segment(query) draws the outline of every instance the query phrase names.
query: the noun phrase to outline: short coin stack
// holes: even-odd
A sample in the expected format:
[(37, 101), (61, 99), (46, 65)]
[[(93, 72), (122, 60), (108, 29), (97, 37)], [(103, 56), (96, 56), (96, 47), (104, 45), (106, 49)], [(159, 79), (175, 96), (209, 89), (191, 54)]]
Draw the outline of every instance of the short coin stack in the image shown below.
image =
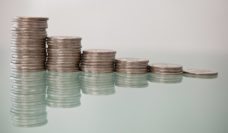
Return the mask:
[(48, 85), (47, 92), (47, 105), (51, 107), (64, 108), (71, 108), (75, 107), (80, 106), (81, 102), (80, 103), (81, 93), (80, 94), (81, 85), (79, 80), (79, 76), (80, 72), (48, 72), (47, 79), (47, 87)]
[(83, 52), (81, 64), (81, 70), (85, 72), (96, 73), (108, 73), (113, 72), (114, 68), (114, 63), (116, 51), (111, 50), (99, 49), (87, 49), (89, 50), (84, 50)]
[(79, 71), (79, 67), (81, 52), (81, 38), (79, 37), (61, 36), (51, 36), (53, 37), (48, 37), (47, 42), (48, 47), (47, 50), (47, 54), (48, 54), (46, 66), (48, 71), (61, 72), (74, 72)]
[(11, 97), (11, 101), (12, 105), (10, 110), (11, 114), (12, 121), (15, 126), (24, 127), (34, 127), (43, 125), (47, 123), (46, 101), (46, 86), (45, 71), (41, 72), (25, 72), (19, 73), (11, 72), (12, 86), (10, 95)]
[(13, 19), (12, 31), (11, 48), (12, 53), (11, 64), (12, 70), (17, 71), (36, 71), (45, 70), (46, 51), (45, 47), (47, 32), (46, 34), (47, 22), (48, 18), (38, 17), (18, 17)]
[(115, 68), (116, 72), (122, 73), (133, 74), (143, 74), (147, 73), (147, 68), (149, 60), (145, 59), (137, 58), (120, 58), (116, 59), (116, 61)]
[(183, 70), (182, 71), (182, 67), (181, 65), (173, 64), (161, 63), (158, 63), (150, 65), (150, 70), (152, 73), (159, 74), (182, 74)]
[(82, 91), (84, 94), (99, 95), (110, 95), (115, 93), (114, 76), (114, 74), (112, 73), (92, 73), (82, 72), (81, 77), (80, 75), (80, 79), (82, 86)]

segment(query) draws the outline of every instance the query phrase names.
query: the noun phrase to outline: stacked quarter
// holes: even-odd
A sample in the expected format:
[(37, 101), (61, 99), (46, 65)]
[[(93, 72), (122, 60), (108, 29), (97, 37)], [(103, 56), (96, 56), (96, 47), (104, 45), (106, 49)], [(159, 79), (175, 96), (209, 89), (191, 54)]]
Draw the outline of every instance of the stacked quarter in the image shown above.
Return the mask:
[(89, 50), (84, 50), (83, 52), (81, 66), (81, 70), (85, 72), (96, 73), (108, 73), (113, 72), (114, 68), (114, 63), (116, 51), (111, 50), (99, 49), (87, 49)]
[(80, 101), (81, 95), (80, 91), (81, 87), (79, 77), (80, 72), (48, 72), (47, 79), (48, 79), (47, 82), (48, 89), (47, 90), (47, 102), (48, 106), (52, 107), (63, 108), (70, 108), (80, 106), (81, 102)]
[(12, 70), (19, 71), (27, 71), (31, 72), (32, 71), (36, 71), (45, 70), (45, 64), (46, 52), (45, 47), (47, 32), (46, 34), (47, 22), (48, 18), (38, 17), (18, 17), (13, 19), (12, 32), (11, 47), (12, 55), (11, 62)]
[(81, 52), (81, 38), (79, 37), (61, 36), (55, 36), (51, 37), (48, 37), (47, 42), (48, 47), (47, 52), (48, 56), (46, 66), (47, 64), (47, 68), (49, 71), (60, 72), (74, 72), (79, 71), (79, 67)]
[(13, 124), (13, 125), (21, 127), (34, 127), (43, 125), (47, 123), (46, 101), (46, 86), (45, 71), (41, 72), (26, 72), (18, 73), (12, 72), (10, 78), (12, 79), (12, 83), (11, 94), (10, 92), (12, 106), (10, 111)]
[(116, 72), (122, 73), (133, 74), (143, 74), (147, 73), (147, 68), (149, 60), (145, 59), (135, 58), (120, 58), (116, 59), (116, 61), (115, 68)]
[(148, 86), (147, 75), (148, 74), (130, 74), (120, 73), (116, 73), (115, 84), (116, 86), (121, 87), (137, 88), (143, 88)]
[(152, 73), (159, 74), (182, 74), (183, 70), (182, 72), (182, 66), (180, 65), (174, 64), (160, 63), (156, 63), (158, 64), (154, 64), (150, 65), (150, 70)]
[(82, 91), (84, 94), (99, 95), (107, 95), (114, 94), (115, 92), (114, 78), (114, 74), (112, 73), (92, 73), (82, 72), (81, 76), (80, 76), (82, 87)]

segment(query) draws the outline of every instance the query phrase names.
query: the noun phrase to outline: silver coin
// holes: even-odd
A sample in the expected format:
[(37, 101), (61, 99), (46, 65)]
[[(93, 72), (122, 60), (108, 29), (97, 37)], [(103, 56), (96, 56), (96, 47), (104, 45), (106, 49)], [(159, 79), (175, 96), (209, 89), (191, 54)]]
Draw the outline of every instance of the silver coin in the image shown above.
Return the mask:
[(83, 54), (114, 54), (117, 52), (113, 50), (103, 49), (86, 49), (88, 50), (83, 50)]
[(175, 64), (163, 63), (158, 63), (150, 65), (152, 69), (154, 68), (155, 70), (155, 68), (159, 69), (172, 70), (177, 70), (175, 69), (181, 70), (182, 68), (182, 66), (180, 65)]
[(184, 73), (196, 75), (218, 75), (218, 72), (212, 70), (204, 69), (190, 68), (185, 68), (183, 71)]
[(48, 40), (81, 40), (81, 37), (73, 36), (50, 36), (49, 35)]
[(116, 61), (117, 63), (121, 62), (119, 63), (146, 63), (146, 64), (150, 61), (148, 59), (136, 58), (117, 58)]

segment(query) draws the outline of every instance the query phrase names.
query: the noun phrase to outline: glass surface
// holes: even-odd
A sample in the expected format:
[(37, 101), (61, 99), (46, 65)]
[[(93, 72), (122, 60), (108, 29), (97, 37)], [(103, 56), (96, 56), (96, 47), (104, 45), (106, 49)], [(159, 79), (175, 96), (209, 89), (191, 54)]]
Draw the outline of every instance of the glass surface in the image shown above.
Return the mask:
[[(13, 96), (18, 98), (18, 94), (22, 95), (25, 92), (36, 94), (34, 91), (42, 95), (36, 95), (33, 102), (37, 102), (39, 106), (22, 105), (19, 101), (26, 101), (26, 99), (20, 99), (12, 100), (10, 93), (12, 90), (12, 80), (8, 78), (13, 76), (9, 66), (9, 53), (4, 56), (0, 57), (3, 64), (1, 68), (0, 111), (0, 133), (52, 133), (50, 132), (60, 133), (64, 132), (71, 133), (79, 132), (80, 133), (89, 133), (93, 132), (102, 133), (125, 133), (129, 132), (134, 133), (205, 133), (228, 133), (228, 90), (227, 86), (228, 76), (227, 70), (228, 64), (226, 55), (215, 56), (209, 55), (154, 55), (150, 59), (150, 63), (159, 62), (164, 62), (181, 64), (188, 67), (205, 68), (218, 71), (218, 77), (206, 79), (204, 78), (196, 78), (181, 76), (170, 76), (162, 77), (158, 75), (149, 74), (143, 75), (134, 75), (112, 74), (94, 75), (86, 73), (63, 74), (61, 73), (50, 73), (46, 74), (46, 79), (40, 74), (30, 74), (26, 76), (16, 75), (17, 78), (24, 78), (29, 81), (25, 83), (29, 86), (36, 85), (39, 89), (24, 91), (21, 89), (17, 92), (17, 88), (13, 90), (16, 94)], [(12, 109), (19, 109), (29, 109), (33, 111), (33, 117), (25, 116), (12, 113)], [(43, 122), (39, 127), (16, 127), (14, 124), (39, 126), (31, 124), (38, 121)], [(47, 102), (43, 96), (46, 94), (44, 84), (47, 84)], [(24, 121), (22, 117), (32, 118), (29, 121)], [(67, 91), (61, 92), (62, 86)], [(44, 107), (43, 101), (49, 105)], [(18, 84), (23, 84), (18, 80), (16, 80)], [(13, 121), (13, 118), (20, 121)], [(28, 82), (34, 80), (37, 82)], [(34, 114), (43, 114), (39, 116)]]

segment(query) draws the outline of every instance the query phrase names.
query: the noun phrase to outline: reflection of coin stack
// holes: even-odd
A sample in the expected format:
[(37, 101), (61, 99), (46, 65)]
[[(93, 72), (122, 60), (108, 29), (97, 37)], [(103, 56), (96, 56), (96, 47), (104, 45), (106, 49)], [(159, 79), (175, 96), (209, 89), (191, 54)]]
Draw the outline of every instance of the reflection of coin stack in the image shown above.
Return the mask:
[(12, 82), (11, 97), (11, 101), (12, 105), (10, 110), (11, 114), (12, 121), (15, 126), (24, 127), (34, 127), (43, 125), (47, 123), (46, 101), (45, 99), (46, 95), (46, 86), (45, 77), (45, 73), (44, 71), (42, 72), (30, 72), (16, 73), (12, 72), (11, 76)]
[(113, 72), (114, 66), (114, 61), (116, 52), (112, 50), (96, 49), (91, 49), (87, 50), (84, 50), (83, 52), (81, 66), (81, 70), (85, 72), (98, 73), (106, 73)]
[(65, 108), (71, 108), (73, 107), (80, 106), (80, 100), (81, 96), (80, 89), (81, 87), (79, 79), (79, 73), (81, 72), (48, 72), (47, 79), (47, 87), (48, 85), (47, 94), (47, 102), (48, 106), (52, 107)]
[(45, 50), (45, 43), (47, 32), (46, 34), (47, 22), (48, 18), (32, 17), (18, 17), (14, 19), (13, 18), (12, 34), (11, 45), (12, 57), (11, 62), (11, 66), (13, 70), (22, 71), (33, 71), (44, 70), (45, 68), (45, 55), (46, 57)]
[(116, 72), (122, 73), (135, 74), (143, 74), (147, 73), (147, 68), (149, 60), (145, 59), (135, 58), (118, 58), (120, 59), (116, 59), (116, 65), (115, 63), (116, 67), (115, 65)]
[(148, 79), (150, 82), (163, 83), (178, 83), (182, 82), (182, 78), (183, 78), (181, 74), (162, 74), (150, 73), (152, 74), (148, 74)]
[(83, 72), (80, 77), (80, 78), (82, 85), (82, 92), (86, 94), (97, 95), (106, 95), (113, 94), (115, 93), (114, 78), (114, 74), (112, 73), (89, 73)]
[(46, 63), (48, 71), (63, 72), (72, 72), (79, 71), (79, 65), (81, 53), (81, 38), (79, 37), (60, 36), (54, 36), (52, 37), (48, 37), (47, 43), (48, 45), (47, 53), (48, 53), (47, 63)]
[(153, 74), (149, 74), (148, 79), (148, 80), (152, 82), (167, 83), (180, 83), (182, 80), (182, 67), (183, 66), (174, 64), (160, 63), (156, 63), (158, 64), (154, 64), (150, 65), (150, 70), (152, 73)]
[(120, 73), (116, 73), (116, 76), (115, 85), (119, 87), (123, 87), (138, 88), (143, 88), (148, 86), (147, 75), (148, 74), (130, 74)]

